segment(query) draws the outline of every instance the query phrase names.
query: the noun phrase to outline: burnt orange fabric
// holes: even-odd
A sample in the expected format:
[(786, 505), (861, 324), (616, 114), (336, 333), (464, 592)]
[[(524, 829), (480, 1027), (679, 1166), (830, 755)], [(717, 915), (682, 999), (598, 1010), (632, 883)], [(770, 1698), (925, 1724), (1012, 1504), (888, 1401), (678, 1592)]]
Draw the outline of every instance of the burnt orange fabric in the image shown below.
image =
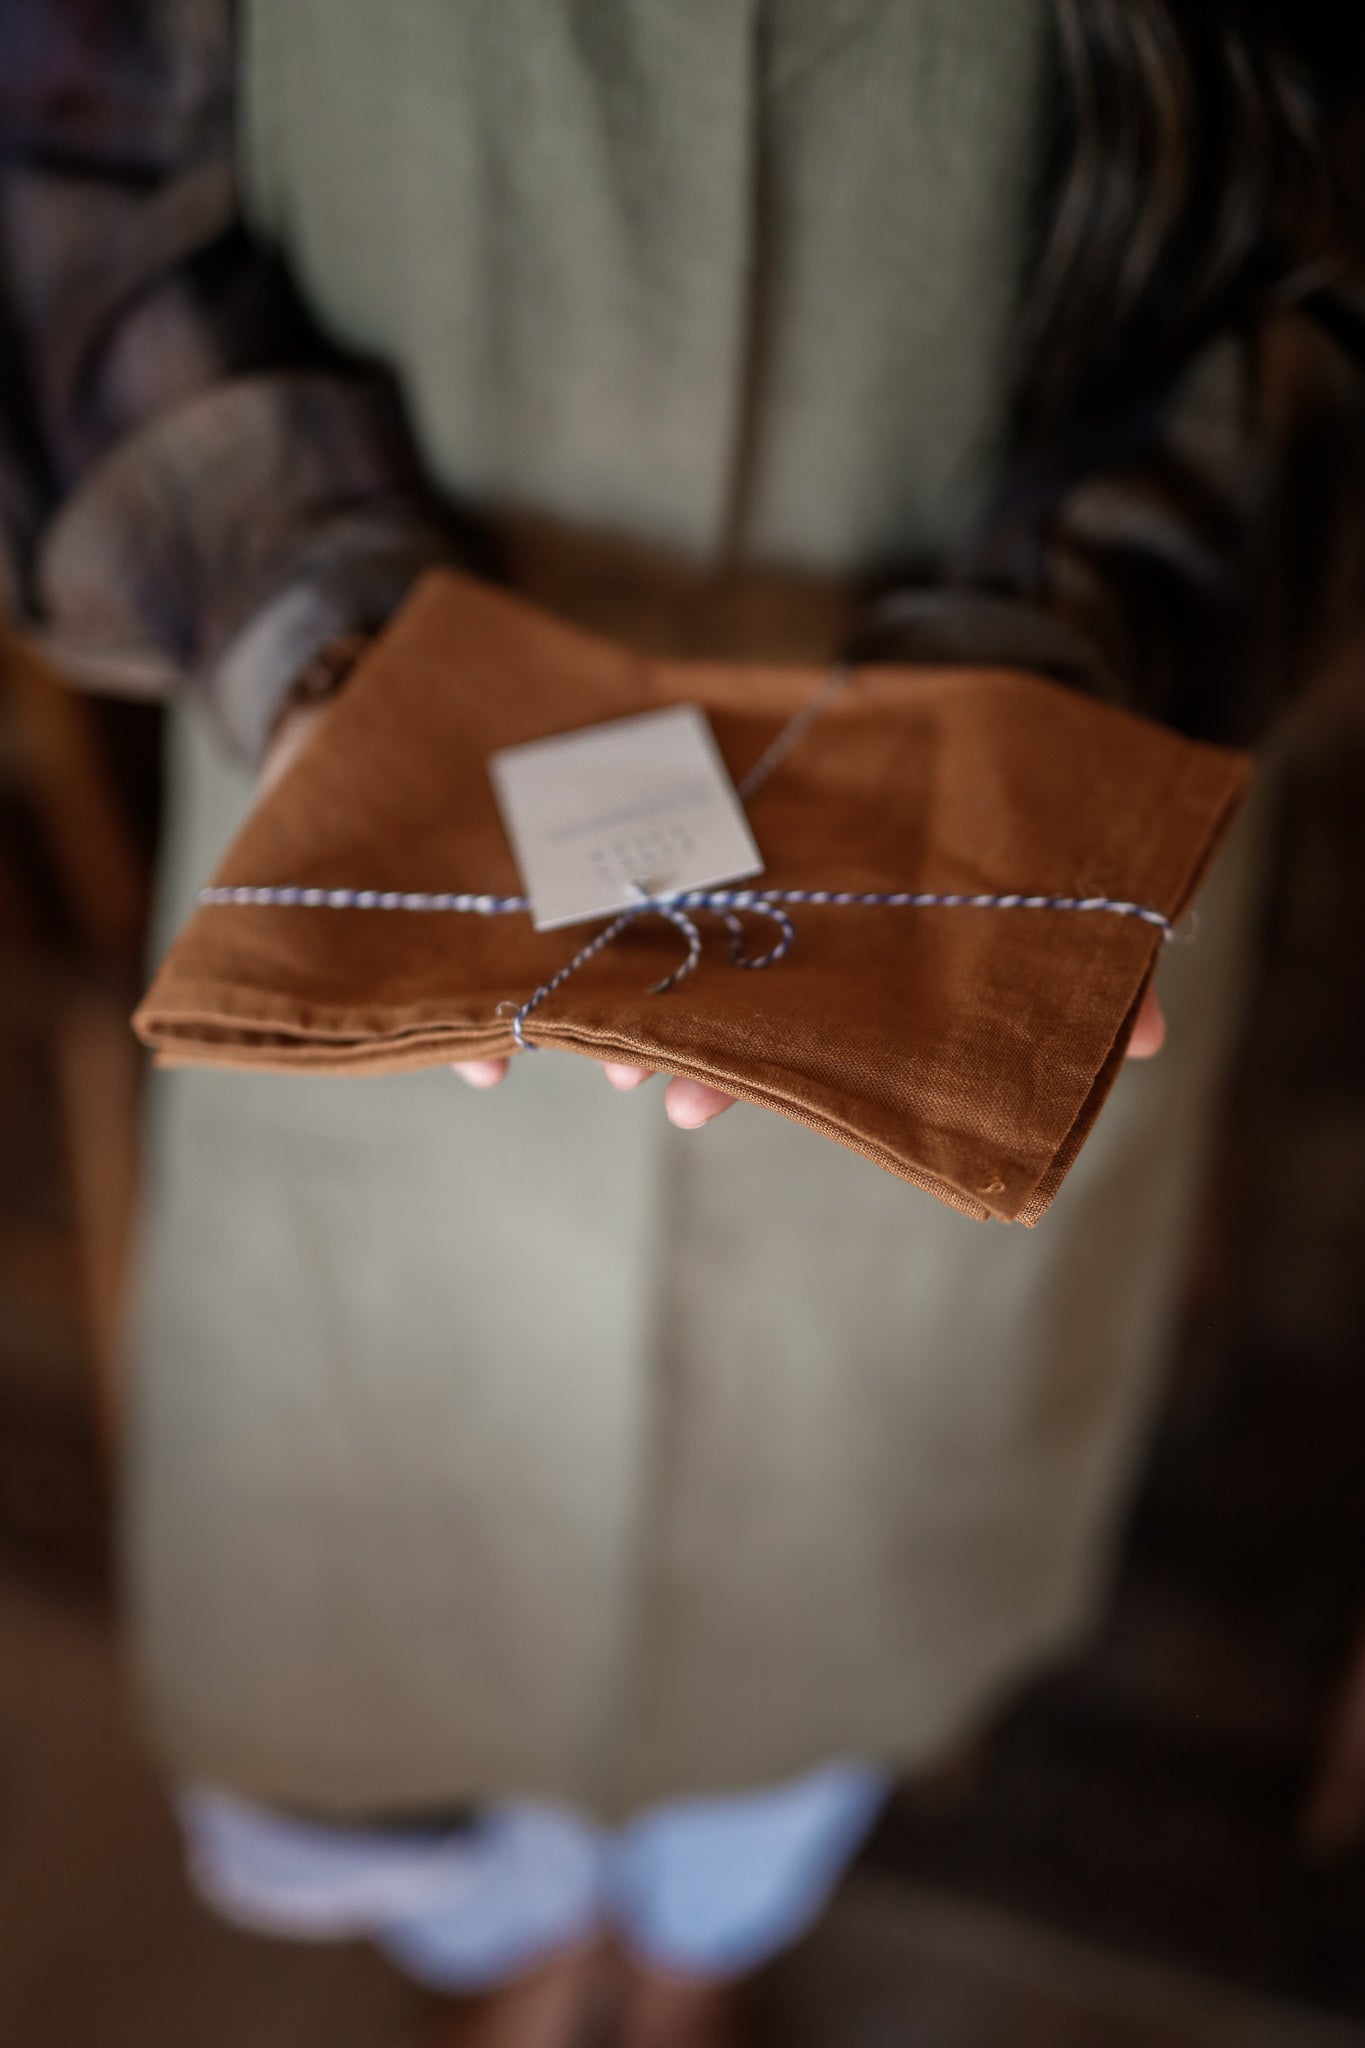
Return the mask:
[[(760, 974), (733, 968), (720, 926), (697, 971), (664, 995), (647, 989), (679, 961), (680, 938), (662, 919), (641, 918), (533, 1013), (530, 1041), (695, 1076), (813, 1127), (973, 1216), (1033, 1223), (1042, 1215), (1101, 1108), (1163, 939), (1138, 919), (1065, 911), (795, 907), (796, 945)], [(766, 869), (757, 887), (1102, 895), (1140, 902), (1175, 918), (1183, 911), (1249, 777), (1244, 757), (1197, 743), (1027, 673), (882, 667), (861, 668), (749, 804)], [(513, 597), (445, 571), (428, 576), (362, 662), (298, 762), (254, 811), (219, 867), (218, 883), (515, 894), (521, 890), (485, 766), (496, 748), (674, 702), (701, 703), (737, 780), (820, 683), (813, 668), (655, 659), (569, 626)], [(163, 1062), (329, 1073), (382, 1073), (512, 1051), (509, 1013), (569, 960), (586, 931), (535, 933), (528, 918), (281, 907), (203, 906), (176, 940), (134, 1022)], [(769, 945), (771, 927), (757, 924), (753, 949)]]

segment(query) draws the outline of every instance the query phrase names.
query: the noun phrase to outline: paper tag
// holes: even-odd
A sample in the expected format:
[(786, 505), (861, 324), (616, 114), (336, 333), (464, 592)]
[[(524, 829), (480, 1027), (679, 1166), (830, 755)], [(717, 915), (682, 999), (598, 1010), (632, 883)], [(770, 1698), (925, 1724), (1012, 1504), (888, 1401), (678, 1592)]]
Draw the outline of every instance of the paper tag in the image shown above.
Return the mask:
[(493, 785), (538, 931), (613, 914), (637, 902), (639, 893), (660, 894), (720, 884), (761, 873), (762, 861), (705, 715), (697, 706), (677, 706), (625, 718), (502, 750), (489, 762)]

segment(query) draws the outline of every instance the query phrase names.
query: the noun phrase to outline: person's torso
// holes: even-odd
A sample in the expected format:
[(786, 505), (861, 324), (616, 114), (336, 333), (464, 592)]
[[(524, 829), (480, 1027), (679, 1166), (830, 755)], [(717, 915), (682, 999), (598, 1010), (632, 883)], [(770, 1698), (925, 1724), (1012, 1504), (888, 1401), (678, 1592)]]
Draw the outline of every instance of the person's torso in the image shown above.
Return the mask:
[(451, 0), (254, 0), (243, 39), (244, 174), (252, 223), (279, 242), (318, 317), (337, 337), (397, 370), (431, 474), (453, 500), (478, 511), (529, 511), (708, 562), (731, 558), (842, 577), (934, 561), (963, 534), (988, 487), (1003, 425), (1010, 347), (1032, 210), (1047, 38), (1042, 0)]

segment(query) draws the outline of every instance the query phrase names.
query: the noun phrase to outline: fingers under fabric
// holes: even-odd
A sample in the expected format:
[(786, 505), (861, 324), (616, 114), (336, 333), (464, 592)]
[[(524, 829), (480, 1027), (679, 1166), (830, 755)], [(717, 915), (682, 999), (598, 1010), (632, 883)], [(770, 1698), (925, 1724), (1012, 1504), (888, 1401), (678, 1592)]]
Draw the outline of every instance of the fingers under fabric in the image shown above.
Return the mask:
[(701, 1128), (733, 1105), (735, 1098), (704, 1083), (685, 1077), (678, 1077), (669, 1082), (665, 1097), (665, 1109), (670, 1122), (680, 1129), (691, 1130)]
[(633, 1090), (652, 1077), (653, 1070), (646, 1067), (603, 1061), (602, 1069), (609, 1084), (620, 1091)]
[(1160, 1051), (1165, 1039), (1166, 1027), (1164, 1015), (1154, 989), (1149, 988), (1142, 1001), (1126, 1051), (1127, 1058), (1144, 1059), (1153, 1057)]
[(497, 1058), (452, 1063), (452, 1071), (474, 1088), (487, 1089), (497, 1085), (505, 1076), (509, 1062), (504, 1058)]

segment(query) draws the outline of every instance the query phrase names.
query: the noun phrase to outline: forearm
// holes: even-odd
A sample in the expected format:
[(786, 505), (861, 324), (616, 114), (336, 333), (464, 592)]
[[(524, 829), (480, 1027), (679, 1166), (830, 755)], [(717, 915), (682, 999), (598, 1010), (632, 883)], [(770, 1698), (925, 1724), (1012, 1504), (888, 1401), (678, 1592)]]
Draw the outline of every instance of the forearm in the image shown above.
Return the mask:
[(217, 384), (124, 441), (63, 505), (44, 536), (33, 575), (37, 614), (75, 658), (88, 661), (91, 650), (151, 649), (183, 685), (206, 703), (236, 752), (255, 760), (291, 673), (337, 632), (381, 626), (423, 568), (456, 553), (456, 538), (422, 491), (394, 402), (383, 389), (332, 373), (273, 372)]
[(426, 494), (398, 403), (387, 379), (345, 361), (316, 334), (280, 265), (239, 226), (231, 165), (231, 70), (226, 8), (213, 1), (146, 17), (134, 6), (106, 16), (57, 0), (46, 14), (8, 15), (0, 29), (0, 282), (9, 328), (0, 374), (0, 513), (5, 604), (45, 632), (75, 670), (92, 677), (132, 667), (203, 697), (238, 751), (256, 757), (292, 669), (338, 630), (382, 624), (422, 568), (455, 552), (454, 537)]
[(1360, 626), (1365, 598), (1365, 374), (1333, 339), (1302, 317), (1285, 316), (1250, 350), (1225, 344), (1196, 365), (1166, 408), (1131, 422), (1087, 463), (1084, 452), (1020, 477), (942, 586), (891, 592), (869, 608), (853, 650), (866, 658), (1012, 666), (1046, 674), (1201, 737), (1253, 745), (1292, 696), (1314, 681), (1331, 651)]

